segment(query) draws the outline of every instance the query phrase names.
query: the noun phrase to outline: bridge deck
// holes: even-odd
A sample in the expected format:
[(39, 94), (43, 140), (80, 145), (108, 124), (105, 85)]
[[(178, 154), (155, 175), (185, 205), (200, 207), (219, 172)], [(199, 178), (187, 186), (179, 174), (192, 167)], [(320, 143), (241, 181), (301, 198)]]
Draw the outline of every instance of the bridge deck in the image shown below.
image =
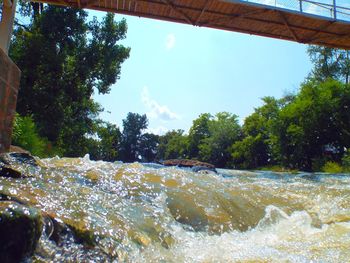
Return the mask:
[[(328, 17), (314, 15), (284, 8), (280, 6), (276, 7), (238, 0), (36, 0), (39, 2), (43, 2), (52, 4), (112, 12), (128, 15), (150, 18), (174, 22), (189, 24), (196, 26), (213, 28), (257, 35), (293, 41), (301, 43), (324, 45), (326, 46), (346, 49), (350, 49), (350, 22), (335, 19), (336, 11), (333, 17)], [(291, 0), (298, 3), (303, 2), (314, 3), (309, 0)], [(349, 19), (350, 17), (350, 9), (344, 7), (343, 10), (349, 11)], [(266, 4), (270, 0), (264, 0)]]

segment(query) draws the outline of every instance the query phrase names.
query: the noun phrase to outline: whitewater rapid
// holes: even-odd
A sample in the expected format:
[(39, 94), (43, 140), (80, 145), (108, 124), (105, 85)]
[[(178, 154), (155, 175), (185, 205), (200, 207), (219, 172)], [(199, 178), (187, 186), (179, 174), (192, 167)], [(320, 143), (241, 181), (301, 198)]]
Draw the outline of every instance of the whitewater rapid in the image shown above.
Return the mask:
[(340, 175), (300, 173), (296, 174), (226, 170), (219, 170), (218, 174), (201, 172), (193, 172), (189, 169), (137, 163), (132, 164), (99, 162), (91, 161), (87, 156), (83, 158), (55, 158), (38, 160), (40, 168), (22, 167), (32, 177), (23, 179), (0, 178), (0, 193), (38, 209), (45, 215), (45, 227), (36, 252), (31, 261), (39, 260), (45, 262), (350, 262), (350, 175), (344, 174)]

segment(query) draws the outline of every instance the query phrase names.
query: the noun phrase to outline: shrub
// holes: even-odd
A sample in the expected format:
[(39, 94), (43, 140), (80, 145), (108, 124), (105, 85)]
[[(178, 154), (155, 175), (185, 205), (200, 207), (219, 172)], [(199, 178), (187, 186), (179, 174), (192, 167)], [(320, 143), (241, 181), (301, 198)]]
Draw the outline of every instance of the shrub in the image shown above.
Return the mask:
[(17, 114), (16, 115), (13, 129), (12, 142), (13, 144), (21, 147), (30, 152), (34, 155), (42, 157), (46, 156), (46, 151), (48, 144), (49, 146), (49, 141), (45, 138), (40, 137), (38, 133), (37, 128), (31, 116), (27, 116), (23, 117)]
[(342, 159), (342, 164), (344, 168), (344, 171), (349, 172), (350, 172), (350, 149), (348, 149), (346, 153), (344, 155)]
[(316, 158), (312, 159), (312, 171), (314, 172), (323, 171), (324, 165), (325, 167), (326, 160), (325, 158), (319, 157), (320, 158)]
[(326, 162), (322, 169), (323, 172), (330, 173), (341, 173), (343, 170), (341, 166), (337, 163), (332, 161), (327, 161), (329, 162)]

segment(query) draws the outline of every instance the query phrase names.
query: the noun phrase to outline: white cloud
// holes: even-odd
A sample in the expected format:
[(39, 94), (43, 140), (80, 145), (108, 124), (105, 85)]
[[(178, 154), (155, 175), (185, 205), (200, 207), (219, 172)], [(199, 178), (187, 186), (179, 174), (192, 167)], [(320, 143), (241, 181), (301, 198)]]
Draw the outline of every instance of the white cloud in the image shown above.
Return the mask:
[(171, 33), (172, 34), (168, 34), (166, 40), (165, 46), (167, 50), (173, 49), (175, 46), (176, 40), (175, 35)]
[(155, 128), (149, 128), (145, 131), (148, 133), (156, 134), (157, 135), (161, 135), (159, 136), (166, 134), (169, 130), (169, 129), (163, 126), (159, 126)]
[(141, 98), (143, 103), (148, 110), (147, 115), (149, 118), (160, 119), (164, 121), (168, 121), (180, 119), (179, 115), (173, 112), (165, 105), (161, 105), (156, 101), (150, 97), (149, 91), (147, 87), (144, 87), (141, 94)]

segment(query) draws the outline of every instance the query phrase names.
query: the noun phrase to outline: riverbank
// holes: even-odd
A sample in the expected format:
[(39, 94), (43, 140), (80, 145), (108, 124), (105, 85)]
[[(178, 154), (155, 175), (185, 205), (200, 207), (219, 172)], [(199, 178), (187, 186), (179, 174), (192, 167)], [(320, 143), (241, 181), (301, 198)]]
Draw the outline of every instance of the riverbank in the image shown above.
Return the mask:
[[(346, 166), (342, 166), (341, 164), (334, 162), (326, 162), (324, 166), (322, 168), (318, 170), (312, 171), (314, 173), (324, 172), (325, 173), (339, 174), (346, 173), (350, 173), (350, 167)], [(296, 169), (292, 169), (281, 166), (275, 165), (271, 166), (265, 166), (257, 169), (255, 170), (266, 171), (279, 172), (290, 173), (295, 174), (302, 171)]]

